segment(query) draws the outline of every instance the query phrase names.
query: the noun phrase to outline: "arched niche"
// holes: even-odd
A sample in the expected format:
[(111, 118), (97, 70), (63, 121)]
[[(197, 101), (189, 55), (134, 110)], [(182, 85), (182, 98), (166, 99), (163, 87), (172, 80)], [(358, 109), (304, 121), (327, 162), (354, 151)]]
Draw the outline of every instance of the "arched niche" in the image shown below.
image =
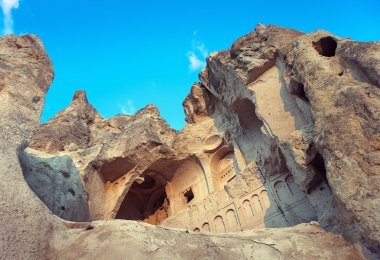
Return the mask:
[(210, 232), (211, 231), (209, 223), (207, 223), (207, 222), (203, 224), (202, 227), (202, 231), (206, 232)]
[(280, 181), (275, 182), (274, 187), (276, 194), (280, 202), (283, 203), (289, 202), (289, 199), (292, 195), (286, 183), (280, 180)]
[(214, 222), (215, 232), (217, 233), (221, 233), (226, 232), (225, 224), (223, 219), (222, 216), (219, 215), (214, 218)]
[(259, 196), (260, 195), (254, 194), (251, 199), (252, 201), (254, 211), (255, 215), (263, 215), (263, 208), (262, 203)]
[(158, 224), (168, 217), (169, 204), (166, 193), (165, 188), (167, 182), (160, 173), (151, 171), (144, 174), (144, 179), (141, 183), (135, 182), (132, 184), (128, 192), (120, 206), (116, 215), (116, 219), (139, 220), (152, 224)]
[(221, 136), (217, 135), (212, 135), (207, 138), (204, 143), (204, 151), (209, 153), (212, 152), (216, 151), (219, 147), (221, 147), (223, 143), (223, 139)]
[(215, 153), (211, 159), (210, 165), (214, 187), (215, 190), (222, 190), (225, 184), (229, 181), (236, 176), (237, 163), (232, 149), (230, 147), (224, 146)]
[(288, 175), (285, 179), (286, 188), (288, 189), (288, 196), (285, 201), (290, 205), (302, 200), (304, 200), (306, 197), (305, 192), (304, 194), (296, 183), (295, 184), (294, 178), (292, 175)]
[(190, 204), (201, 201), (208, 196), (208, 187), (206, 179), (205, 174), (198, 160), (194, 159), (190, 159), (181, 164), (177, 169), (174, 174), (172, 179), (168, 185), (167, 185), (166, 189), (171, 206), (170, 213), (173, 214), (185, 208)]
[(242, 204), (242, 207), (245, 220), (247, 226), (248, 225), (253, 224), (254, 216), (252, 205), (252, 204), (249, 199), (245, 199)]
[(260, 198), (261, 204), (263, 208), (264, 212), (265, 211), (270, 207), (270, 201), (267, 190), (262, 190), (260, 193)]
[(239, 226), (238, 222), (237, 217), (234, 210), (233, 209), (229, 209), (226, 213), (226, 219), (228, 226), (228, 231), (237, 231), (239, 230)]

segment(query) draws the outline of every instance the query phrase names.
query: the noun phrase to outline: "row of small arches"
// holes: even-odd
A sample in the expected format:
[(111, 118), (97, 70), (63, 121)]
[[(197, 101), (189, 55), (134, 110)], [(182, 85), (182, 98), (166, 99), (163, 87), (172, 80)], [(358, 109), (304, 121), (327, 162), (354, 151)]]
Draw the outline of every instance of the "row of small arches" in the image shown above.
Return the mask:
[(251, 199), (247, 198), (242, 202), (242, 207), (246, 220), (249, 221), (257, 216), (262, 216), (263, 214), (269, 206), (268, 196), (266, 190), (263, 190), (260, 192), (260, 196), (257, 194), (252, 195)]
[[(226, 211), (225, 217), (224, 219), (221, 215), (217, 215), (214, 219), (213, 224), (213, 231), (218, 233), (238, 231), (240, 230), (240, 227), (237, 216), (234, 210), (230, 209)], [(197, 227), (195, 229), (194, 227), (194, 232), (201, 232), (199, 231), (207, 232), (211, 232), (211, 228), (209, 223), (205, 222), (201, 227), (201, 229)]]
[(290, 203), (304, 198), (305, 196), (301, 191), (295, 182), (293, 176), (290, 175), (286, 177), (284, 181), (280, 180), (276, 182), (275, 183), (273, 187), (279, 200), (282, 201)]
[[(266, 190), (262, 190), (260, 194), (253, 194), (249, 200), (248, 198), (243, 201), (242, 204), (243, 211), (247, 221), (251, 221), (256, 216), (262, 216), (265, 211), (268, 207), (268, 196)], [(230, 231), (228, 232), (241, 230), (240, 229), (239, 221), (238, 217), (233, 209), (228, 209), (225, 214), (224, 218), (220, 215), (216, 216), (213, 221), (213, 231), (219, 233)], [(207, 232), (212, 232), (209, 222), (205, 222), (200, 228), (198, 227), (194, 228), (194, 232), (201, 232), (199, 231)]]

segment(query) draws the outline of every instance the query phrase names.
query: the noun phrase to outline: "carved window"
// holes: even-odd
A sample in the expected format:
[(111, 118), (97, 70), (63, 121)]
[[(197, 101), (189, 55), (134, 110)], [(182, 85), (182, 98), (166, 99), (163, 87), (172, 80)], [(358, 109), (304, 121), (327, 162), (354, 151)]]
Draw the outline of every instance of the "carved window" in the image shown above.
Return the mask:
[(228, 153), (219, 161), (217, 169), (219, 181), (222, 183), (224, 183), (228, 181), (235, 173), (234, 172), (233, 163), (234, 155), (231, 151), (230, 153)]
[(190, 188), (188, 189), (184, 192), (185, 201), (188, 203), (194, 199), (194, 195), (192, 189)]

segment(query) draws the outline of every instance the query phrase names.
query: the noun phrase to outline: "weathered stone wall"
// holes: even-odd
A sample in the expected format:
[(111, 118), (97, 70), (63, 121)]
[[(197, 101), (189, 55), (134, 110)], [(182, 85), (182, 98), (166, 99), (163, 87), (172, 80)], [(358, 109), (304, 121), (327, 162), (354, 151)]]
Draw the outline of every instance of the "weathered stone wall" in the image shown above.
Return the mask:
[[(328, 259), (363, 259), (362, 251), (374, 259), (379, 252), (378, 202), (379, 194), (378, 172), (379, 95), (379, 43), (358, 43), (320, 31), (308, 35), (280, 27), (258, 25), (254, 31), (236, 41), (229, 50), (213, 53), (207, 60), (207, 66), (183, 103), (188, 123), (180, 133), (170, 128), (155, 106), (149, 105), (132, 116), (119, 115), (109, 119), (103, 119), (88, 102), (84, 92), (77, 91), (70, 106), (40, 127), (38, 121), (44, 97), (53, 76), (51, 64), (38, 38), (31, 36), (9, 36), (1, 38), (0, 53), (0, 119), (2, 143), (0, 149), (5, 155), (0, 159), (1, 189), (4, 199), (1, 206), (1, 258), (83, 258), (104, 257), (122, 258), (126, 255), (137, 258), (158, 257), (195, 258), (303, 258), (312, 257)], [(69, 165), (69, 172), (80, 176), (65, 186), (60, 172)], [(75, 221), (91, 218), (91, 223), (67, 222), (51, 214), (30, 188), (34, 191), (56, 215)], [(322, 231), (319, 225), (326, 230), (342, 234), (352, 243), (360, 243), (363, 249), (343, 240), (340, 236)], [(52, 184), (45, 189), (38, 180), (41, 175), (48, 176)], [(83, 196), (79, 201), (67, 199), (69, 189)], [(157, 227), (115, 218), (136, 220), (163, 226)], [(60, 212), (65, 197), (67, 214)], [(169, 230), (168, 227), (185, 228), (192, 231)]]
[(79, 173), (70, 157), (66, 155), (62, 156), (45, 157), (43, 153), (31, 154), (26, 151), (20, 151), (18, 155), (25, 179), (30, 187), (47, 207), (56, 215), (64, 219), (68, 220), (81, 222), (90, 220), (89, 208), (88, 206), (87, 195), (84, 189)]

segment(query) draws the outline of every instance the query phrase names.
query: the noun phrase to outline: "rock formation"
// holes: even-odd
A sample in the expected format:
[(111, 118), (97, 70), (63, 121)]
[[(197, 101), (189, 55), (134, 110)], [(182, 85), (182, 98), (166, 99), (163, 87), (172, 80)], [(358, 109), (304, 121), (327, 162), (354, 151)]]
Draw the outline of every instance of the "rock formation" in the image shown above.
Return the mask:
[(88, 102), (85, 92), (78, 90), (69, 106), (43, 125), (38, 122), (46, 93), (53, 78), (52, 65), (39, 39), (33, 35), (0, 37), (0, 131), (2, 156), (0, 160), (0, 187), (3, 197), (1, 204), (0, 258), (50, 259), (107, 258), (123, 259), (125, 255), (138, 259), (150, 257), (167, 258), (286, 259), (290, 258), (343, 259), (378, 258), (380, 250), (380, 97), (380, 42), (363, 43), (341, 38), (324, 31), (318, 31), (308, 34), (275, 26), (258, 25), (255, 30), (234, 42), (230, 49), (211, 54), (204, 69), (183, 103), (187, 123), (180, 132), (171, 129), (154, 105), (148, 105), (134, 115), (120, 115), (104, 120)]

